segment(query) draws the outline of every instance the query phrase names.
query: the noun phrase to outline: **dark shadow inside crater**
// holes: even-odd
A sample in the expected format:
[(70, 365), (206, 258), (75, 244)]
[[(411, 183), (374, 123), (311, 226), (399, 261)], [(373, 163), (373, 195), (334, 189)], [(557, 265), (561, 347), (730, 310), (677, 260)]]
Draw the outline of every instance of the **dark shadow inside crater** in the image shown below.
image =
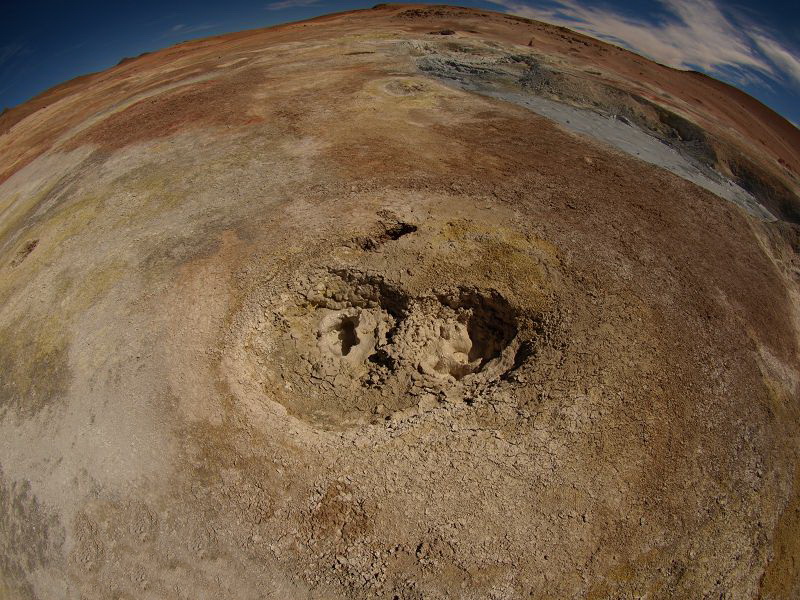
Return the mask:
[(341, 352), (342, 356), (348, 355), (351, 349), (359, 343), (359, 339), (357, 333), (357, 327), (359, 323), (359, 316), (353, 316), (351, 317), (344, 317), (339, 324), (339, 332), (338, 337), (341, 343)]
[(476, 371), (482, 370), (488, 362), (500, 356), (505, 348), (513, 341), (518, 332), (517, 322), (518, 316), (517, 311), (498, 293), (494, 291), (483, 292), (476, 289), (460, 288), (457, 293), (450, 295), (440, 295), (439, 300), (444, 304), (456, 310), (469, 311), (466, 323), (467, 331), (472, 344), (467, 359), (471, 362), (481, 360)]

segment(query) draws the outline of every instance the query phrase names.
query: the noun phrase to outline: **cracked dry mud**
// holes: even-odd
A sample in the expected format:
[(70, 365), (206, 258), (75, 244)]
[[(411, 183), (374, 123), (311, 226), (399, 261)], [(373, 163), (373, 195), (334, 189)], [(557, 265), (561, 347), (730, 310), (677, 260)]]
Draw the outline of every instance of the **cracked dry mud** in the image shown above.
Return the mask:
[[(304, 276), (290, 284), (291, 292), (259, 299), (257, 306), (269, 306), (264, 312), (239, 324), (233, 337), (248, 365), (247, 378), (267, 390), (281, 390), (276, 398), (292, 414), (321, 425), (356, 425), (387, 418), (394, 411), (411, 409), (424, 400), (435, 404), (449, 393), (463, 395), (466, 402), (474, 401), (472, 394), (522, 367), (522, 350), (535, 343), (536, 333), (532, 317), (525, 318), (494, 289), (485, 290), (463, 287), (413, 293), (408, 268), (394, 285), (380, 275), (339, 268)], [(374, 262), (375, 269), (385, 266), (384, 257), (371, 262), (359, 257), (358, 264)], [(228, 364), (233, 372), (239, 361), (232, 359)]]
[[(451, 7), (383, 5), (372, 9), (182, 44), (66, 84), (0, 116), (0, 599), (239, 599), (796, 598), (800, 590), (800, 523), (798, 305), (798, 131), (753, 100), (710, 78), (672, 70), (573, 32), (505, 15)], [(600, 128), (581, 135), (525, 108), (540, 100), (622, 123), (664, 144), (689, 166), (676, 174), (605, 141)], [(682, 177), (681, 173), (742, 189), (726, 200)], [(448, 69), (432, 72), (430, 57), (449, 57)]]

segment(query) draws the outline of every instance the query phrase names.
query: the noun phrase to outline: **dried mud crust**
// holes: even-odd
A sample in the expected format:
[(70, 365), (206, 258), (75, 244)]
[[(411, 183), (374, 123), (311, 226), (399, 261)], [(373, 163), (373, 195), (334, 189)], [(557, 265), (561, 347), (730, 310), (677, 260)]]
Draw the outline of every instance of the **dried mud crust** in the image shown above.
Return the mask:
[(289, 291), (262, 303), (266, 306), (261, 323), (249, 321), (240, 335), (248, 340), (246, 353), (250, 376), (267, 391), (277, 390), (275, 397), (292, 415), (318, 426), (341, 427), (383, 420), (420, 403), (421, 396), (429, 399), (434, 406), (439, 399), (457, 397), (468, 403), (487, 386), (500, 380), (511, 381), (513, 372), (533, 358), (542, 326), (542, 315), (513, 305), (498, 291), (468, 285), (413, 293), (382, 275), (352, 268), (332, 267), (301, 275), (288, 282)]

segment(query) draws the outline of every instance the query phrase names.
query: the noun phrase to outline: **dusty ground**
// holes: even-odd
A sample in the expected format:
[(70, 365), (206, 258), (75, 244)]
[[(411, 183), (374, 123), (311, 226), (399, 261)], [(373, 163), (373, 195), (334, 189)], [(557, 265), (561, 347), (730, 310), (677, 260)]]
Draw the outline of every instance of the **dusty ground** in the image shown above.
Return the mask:
[[(181, 45), (53, 89), (0, 119), (0, 598), (377, 598), (795, 598), (800, 592), (800, 382), (798, 285), (800, 134), (776, 115), (733, 89), (697, 74), (677, 72), (565, 30), (502, 15), (455, 8), (392, 5)], [(487, 95), (491, 86), (618, 118), (670, 145), (699, 171), (747, 191), (775, 220), (761, 218), (680, 177), (588, 135), (578, 135), (516, 103)]]

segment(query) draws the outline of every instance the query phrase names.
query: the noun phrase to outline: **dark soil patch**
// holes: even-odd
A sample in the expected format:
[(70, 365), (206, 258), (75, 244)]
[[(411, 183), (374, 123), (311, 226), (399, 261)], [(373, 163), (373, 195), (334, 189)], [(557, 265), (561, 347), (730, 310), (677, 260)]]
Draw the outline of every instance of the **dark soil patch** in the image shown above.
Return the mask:
[(26, 242), (21, 249), (17, 252), (16, 256), (12, 259), (11, 264), (12, 267), (16, 267), (20, 265), (33, 251), (37, 246), (40, 240), (34, 239)]

